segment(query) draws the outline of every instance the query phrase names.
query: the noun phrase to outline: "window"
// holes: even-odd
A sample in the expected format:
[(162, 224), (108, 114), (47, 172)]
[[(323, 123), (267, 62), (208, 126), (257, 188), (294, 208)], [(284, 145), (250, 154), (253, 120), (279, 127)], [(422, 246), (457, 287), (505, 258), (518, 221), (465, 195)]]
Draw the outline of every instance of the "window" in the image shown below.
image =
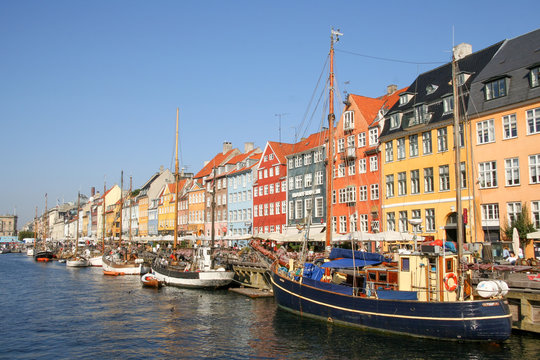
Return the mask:
[(371, 184), (370, 186), (371, 200), (378, 200), (379, 198), (379, 184)]
[(482, 204), (481, 206), (482, 216), (482, 220), (486, 220), (491, 221), (493, 220), (498, 221), (499, 219), (499, 207), (498, 203), (494, 203), (490, 204)]
[(338, 166), (337, 171), (337, 177), (344, 177), (345, 175), (345, 165), (344, 163), (340, 163)]
[(366, 144), (366, 136), (365, 132), (362, 132), (358, 134), (358, 147), (360, 148), (365, 146)]
[(453, 112), (454, 106), (454, 100), (453, 96), (449, 96), (444, 98), (443, 99), (443, 109), (444, 113), (448, 113)]
[(426, 123), (428, 119), (428, 109), (427, 105), (423, 104), (422, 105), (416, 106), (414, 110), (414, 120), (412, 119), (410, 120), (409, 125), (410, 126)]
[(506, 96), (507, 92), (506, 90), (507, 86), (506, 81), (507, 83), (507, 78), (502, 78), (486, 83), (485, 86), (485, 100), (489, 100), (501, 97)]
[(281, 205), (279, 201), (277, 202), (275, 202), (275, 213), (276, 215), (280, 214), (280, 209)]
[(311, 187), (312, 185), (312, 173), (306, 173), (304, 177), (304, 187)]
[(399, 232), (407, 232), (408, 230), (408, 222), (407, 211), (399, 211)]
[(315, 185), (322, 185), (323, 183), (323, 171), (317, 171), (315, 174)]
[(269, 203), (269, 215), (274, 215), (274, 203)]
[(351, 214), (349, 217), (349, 222), (350, 232), (353, 232), (358, 230), (358, 222), (357, 215), (355, 214)]
[(302, 157), (300, 156), (295, 156), (295, 167), (297, 168), (302, 166)]
[(296, 176), (295, 177), (295, 188), (297, 189), (301, 189), (302, 187), (303, 181), (303, 177), (302, 175), (298, 175)]
[(394, 129), (398, 128), (401, 124), (401, 114), (399, 113), (395, 113), (390, 116), (390, 129)]
[(369, 129), (369, 146), (374, 146), (378, 144), (378, 128), (371, 128), (373, 129)]
[[(294, 162), (293, 164), (293, 160), (291, 157), (288, 161), (288, 168), (291, 169), (293, 168)], [(263, 178), (260, 176), (259, 174), (259, 178)]]
[[(421, 219), (421, 210), (417, 209), (413, 209), (415, 210), (411, 210), (411, 219)], [(421, 226), (420, 224), (416, 225), (412, 225), (411, 223), (413, 233), (417, 232), (417, 233), (421, 232)]]
[(507, 203), (507, 219), (509, 224), (511, 225), (516, 221), (518, 216), (521, 212), (522, 208), (521, 207), (521, 203), (519, 202), (511, 202)]
[(370, 171), (373, 172), (378, 170), (378, 160), (377, 156), (372, 156), (368, 159), (370, 159)]
[(264, 204), (264, 216), (268, 216), (268, 203), (266, 204)]
[(540, 133), (540, 108), (535, 108), (537, 109), (532, 109), (527, 111), (528, 134), (533, 134)]
[(386, 226), (388, 231), (395, 231), (395, 213), (393, 212), (388, 212), (386, 215), (386, 220), (387, 226)]
[(540, 229), (540, 201), (531, 201), (531, 214), (532, 222), (535, 228), (536, 229)]
[(347, 231), (347, 217), (345, 216), (339, 216), (339, 232), (342, 233), (346, 233)]
[(369, 231), (368, 224), (368, 215), (366, 214), (361, 214), (360, 217), (360, 231), (363, 232), (367, 232)]
[(336, 190), (332, 190), (332, 204), (336, 204), (337, 198)]
[(529, 170), (530, 184), (536, 184), (540, 183), (540, 154), (535, 154), (537, 155), (530, 155), (529, 158)]
[(424, 191), (425, 193), (429, 193), (434, 191), (434, 189), (433, 168), (432, 167), (428, 168), (424, 168)]
[(441, 165), (443, 166), (439, 166), (439, 190), (442, 191), (448, 191), (450, 188), (450, 182), (449, 165)]
[[(274, 184), (270, 184), (269, 187), (269, 194), (273, 194), (274, 192)], [(265, 186), (266, 188), (266, 185)]]
[(519, 173), (519, 158), (512, 158), (508, 159), (505, 159), (505, 166), (506, 182), (506, 186), (513, 186), (518, 185), (520, 184)]
[(355, 148), (355, 136), (353, 135), (347, 137), (347, 148), (351, 149), (354, 148)]
[(322, 161), (323, 157), (323, 155), (322, 150), (316, 150), (314, 153), (314, 163), (318, 163), (318, 162)]
[(344, 152), (345, 146), (345, 140), (344, 138), (340, 138), (338, 139), (337, 152), (339, 153)]
[(517, 137), (517, 125), (516, 114), (510, 114), (512, 115), (507, 115), (502, 117), (503, 123), (503, 139), (508, 139)]
[(467, 187), (467, 180), (466, 167), (465, 162), (461, 162), (460, 165), (460, 170), (461, 184), (461, 188), (463, 189)]
[(315, 217), (318, 218), (323, 216), (323, 199), (322, 197), (318, 197), (316, 198), (315, 199)]
[(420, 193), (420, 187), (419, 189), (420, 184), (420, 180), (419, 171), (418, 169), (416, 170), (411, 170), (410, 174), (411, 180), (411, 194), (416, 194)]
[[(273, 171), (273, 167), (270, 167), (269, 170), (269, 177), (273, 177), (274, 175)], [(243, 186), (245, 186), (245, 179), (243, 182)]]
[(400, 95), (399, 101), (399, 105), (401, 106), (405, 104), (409, 101), (409, 94), (404, 94)]
[(295, 219), (301, 219), (303, 218), (302, 205), (302, 200), (296, 200), (295, 203)]
[[(275, 192), (278, 193), (280, 192), (280, 184), (282, 183), (278, 182), (276, 183), (275, 184)], [(248, 200), (250, 199), (249, 197)]]
[(312, 198), (307, 198), (304, 200), (305, 204), (305, 215), (306, 217), (310, 216), (312, 219)]
[(405, 138), (400, 138), (398, 139), (397, 140), (397, 159), (400, 160), (404, 159), (405, 157)]
[(418, 156), (418, 135), (416, 134), (409, 136), (409, 156), (412, 157)]
[(494, 122), (493, 118), (488, 120), (482, 121), (477, 123), (477, 140), (478, 144), (482, 144), (494, 142), (495, 141), (494, 130)]
[(393, 161), (393, 141), (388, 141), (390, 142), (385, 143), (385, 161), (388, 163)]
[(348, 175), (355, 175), (356, 162), (353, 159), (352, 161), (348, 161)]
[(286, 214), (286, 201), (284, 201), (286, 200), (282, 201), (282, 208), (281, 212), (282, 214)]
[(429, 132), (426, 132), (422, 133), (422, 141), (423, 153), (424, 155), (433, 153), (432, 152), (432, 149), (431, 132), (427, 131)]
[(362, 201), (367, 201), (367, 185), (363, 185), (359, 187), (359, 200)]
[(343, 126), (343, 130), (345, 131), (354, 129), (354, 112), (352, 111), (346, 111), (343, 115), (344, 119)]
[(392, 174), (390, 175), (386, 175), (386, 197), (389, 198), (394, 196), (394, 175)]
[(268, 185), (264, 185), (264, 195), (268, 195)]
[(398, 175), (398, 196), (402, 196), (407, 194), (406, 172), (399, 172)]
[(361, 159), (359, 159), (359, 174), (366, 173), (367, 171), (367, 162), (365, 158)]
[(444, 128), (437, 129), (437, 138), (438, 152), (443, 152), (448, 150), (447, 134), (447, 130), (445, 126)]
[[(279, 165), (277, 166), (275, 166), (275, 174), (277, 177), (280, 173), (280, 169)], [(248, 175), (249, 177), (249, 174)]]
[(312, 158), (311, 153), (307, 154), (304, 154), (304, 165), (310, 165), (312, 162)]
[(294, 189), (294, 179), (291, 175), (291, 177), (289, 177), (289, 189), (292, 190)]
[(480, 188), (492, 188), (497, 187), (497, 174), (496, 161), (487, 162), (479, 163), (479, 182)]
[(435, 209), (430, 208), (425, 210), (425, 219), (426, 229), (425, 227), (426, 232), (435, 232)]

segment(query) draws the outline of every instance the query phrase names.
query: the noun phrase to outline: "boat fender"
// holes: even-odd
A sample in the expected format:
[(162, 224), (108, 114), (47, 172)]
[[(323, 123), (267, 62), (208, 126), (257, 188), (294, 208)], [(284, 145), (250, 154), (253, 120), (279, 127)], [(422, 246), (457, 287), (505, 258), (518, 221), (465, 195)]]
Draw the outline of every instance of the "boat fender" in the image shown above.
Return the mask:
[(454, 273), (447, 273), (444, 278), (444, 284), (447, 291), (454, 291), (457, 287), (458, 282), (457, 277)]

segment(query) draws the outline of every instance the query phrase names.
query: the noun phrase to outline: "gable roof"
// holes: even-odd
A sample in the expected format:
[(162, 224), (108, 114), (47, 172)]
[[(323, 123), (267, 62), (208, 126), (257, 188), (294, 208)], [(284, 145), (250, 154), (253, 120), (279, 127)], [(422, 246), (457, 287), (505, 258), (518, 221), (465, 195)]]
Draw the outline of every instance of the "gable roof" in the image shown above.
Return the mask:
[(286, 156), (303, 152), (324, 145), (329, 136), (329, 132), (328, 129), (312, 134), (311, 135), (295, 144), (294, 144), (292, 152), (286, 155)]
[(268, 141), (267, 143), (267, 147), (270, 147), (272, 151), (276, 156), (277, 160), (282, 164), (286, 164), (286, 156), (294, 151), (294, 148), (295, 144), (284, 143), (280, 142)]
[(195, 178), (202, 178), (206, 176), (208, 176), (212, 173), (212, 169), (221, 165), (228, 159), (240, 150), (236, 149), (233, 149), (226, 152), (228, 153), (223, 154), (222, 152), (215, 155), (213, 159), (208, 162), (194, 177)]

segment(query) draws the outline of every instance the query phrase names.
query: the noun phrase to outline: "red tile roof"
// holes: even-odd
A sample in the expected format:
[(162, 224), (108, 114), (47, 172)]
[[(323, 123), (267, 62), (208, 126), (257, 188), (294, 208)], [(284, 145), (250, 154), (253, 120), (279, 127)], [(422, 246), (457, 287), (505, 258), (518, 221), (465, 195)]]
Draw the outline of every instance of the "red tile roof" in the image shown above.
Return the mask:
[(236, 151), (239, 151), (236, 149), (232, 149), (225, 154), (221, 153), (219, 153), (202, 168), (194, 177), (195, 178), (201, 178), (209, 175), (212, 173), (212, 169), (221, 165), (225, 160), (226, 159)]

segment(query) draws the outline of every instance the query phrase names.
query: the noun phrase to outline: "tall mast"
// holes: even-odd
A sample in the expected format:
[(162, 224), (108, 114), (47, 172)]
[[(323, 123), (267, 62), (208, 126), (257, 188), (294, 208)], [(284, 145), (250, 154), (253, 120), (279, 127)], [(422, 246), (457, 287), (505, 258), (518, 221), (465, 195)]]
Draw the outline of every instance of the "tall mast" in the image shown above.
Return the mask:
[(333, 133), (335, 116), (334, 111), (334, 71), (333, 67), (334, 63), (334, 43), (339, 41), (339, 36), (343, 35), (338, 31), (334, 31), (332, 28), (331, 33), (330, 58), (329, 83), (329, 107), (328, 122), (329, 128), (328, 143), (327, 162), (328, 160), (327, 173), (326, 214), (326, 239), (325, 243), (327, 252), (329, 251), (331, 246), (331, 240), (333, 231), (332, 226), (332, 193), (333, 189), (332, 185), (333, 171)]
[(463, 291), (464, 281), (461, 268), (461, 260), (463, 256), (463, 214), (461, 198), (461, 159), (460, 155), (459, 130), (460, 117), (459, 108), (460, 103), (459, 98), (459, 91), (457, 81), (457, 62), (455, 56), (455, 49), (453, 49), (452, 64), (452, 80), (454, 104), (454, 140), (455, 162), (456, 201), (457, 234), (458, 252), (458, 270), (457, 268), (459, 283), (459, 300), (463, 301)]
[(78, 192), (77, 203), (77, 212), (76, 231), (76, 238), (75, 257), (78, 253), (78, 249), (79, 231), (79, 223), (80, 205), (80, 191)]
[(211, 257), (211, 267), (213, 270), (214, 266), (213, 251), (214, 247), (215, 233), (215, 210), (216, 204), (215, 200), (216, 190), (216, 169), (214, 165), (213, 174), (213, 184), (212, 191), (211, 212), (211, 247), (210, 251)]
[(44, 246), (44, 250), (46, 250), (46, 245), (48, 229), (48, 225), (47, 208), (47, 201), (48, 197), (46, 192), (45, 197), (45, 202), (44, 221), (44, 243), (43, 241)]
[(104, 255), (105, 253), (105, 244), (106, 226), (106, 215), (105, 217), (106, 209), (105, 199), (106, 189), (106, 182), (104, 182), (103, 200), (102, 219), (102, 250)]
[(129, 240), (131, 243), (132, 239), (132, 227), (131, 223), (132, 215), (133, 199), (132, 198), (132, 176), (130, 176), (130, 181), (129, 200), (130, 209), (129, 216)]
[(175, 195), (174, 218), (174, 236), (173, 249), (176, 249), (177, 245), (178, 235), (178, 202), (179, 184), (178, 186), (179, 178), (179, 173), (178, 150), (178, 134), (179, 108), (177, 108), (176, 122), (175, 153)]
[(119, 236), (119, 246), (121, 246), (122, 240), (122, 219), (123, 201), (123, 171), (121, 171), (121, 195), (120, 202), (119, 221), (119, 229), (120, 227)]
[(35, 219), (34, 236), (34, 252), (38, 253), (37, 252), (37, 248), (38, 230), (38, 209), (36, 205), (35, 214)]

